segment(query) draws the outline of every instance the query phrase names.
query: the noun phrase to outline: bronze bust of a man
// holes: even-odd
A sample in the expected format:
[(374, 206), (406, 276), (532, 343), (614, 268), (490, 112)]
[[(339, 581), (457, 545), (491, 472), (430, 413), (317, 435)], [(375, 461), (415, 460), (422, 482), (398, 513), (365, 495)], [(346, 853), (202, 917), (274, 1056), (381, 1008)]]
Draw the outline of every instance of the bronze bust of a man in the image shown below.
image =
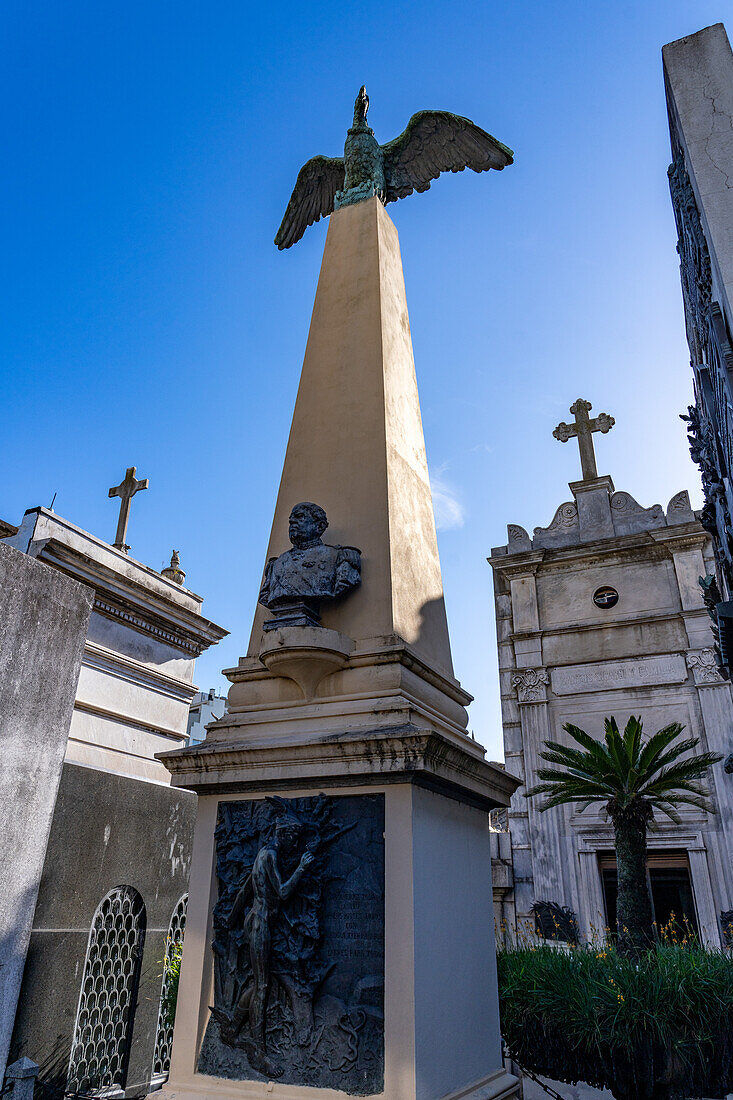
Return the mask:
[(328, 525), (326, 513), (319, 505), (309, 502), (301, 502), (292, 509), (289, 519), (289, 535), (292, 547), (277, 557), (268, 559), (258, 601), (271, 611), (274, 617), (263, 624), (265, 630), (294, 625), (318, 625), (320, 603), (325, 600), (334, 600), (360, 584), (361, 552), (353, 547), (324, 544), (321, 537)]

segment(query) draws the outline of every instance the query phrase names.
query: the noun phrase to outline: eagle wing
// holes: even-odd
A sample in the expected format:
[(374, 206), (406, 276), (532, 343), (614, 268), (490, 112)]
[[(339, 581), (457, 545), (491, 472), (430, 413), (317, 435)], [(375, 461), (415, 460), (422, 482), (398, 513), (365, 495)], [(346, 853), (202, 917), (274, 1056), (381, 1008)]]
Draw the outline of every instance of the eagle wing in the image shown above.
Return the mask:
[(477, 173), (494, 168), (500, 170), (513, 162), (513, 151), (474, 124), (471, 120), (445, 111), (422, 111), (413, 115), (403, 133), (383, 147), (387, 203), (405, 197), (415, 191), (424, 192), (443, 171), (459, 172), (468, 167)]
[(310, 159), (301, 169), (281, 224), (274, 242), (280, 250), (290, 247), (300, 239), (308, 226), (333, 212), (335, 192), (344, 187), (345, 163), (343, 158), (330, 158), (322, 156), (317, 156)]

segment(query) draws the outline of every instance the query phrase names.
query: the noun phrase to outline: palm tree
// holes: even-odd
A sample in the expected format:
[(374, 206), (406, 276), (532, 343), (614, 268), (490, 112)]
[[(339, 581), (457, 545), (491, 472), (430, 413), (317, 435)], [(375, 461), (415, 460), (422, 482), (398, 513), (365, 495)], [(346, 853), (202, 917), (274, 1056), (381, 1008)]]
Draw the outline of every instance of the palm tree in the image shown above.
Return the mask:
[(642, 719), (631, 716), (621, 735), (614, 717), (605, 718), (605, 742), (598, 741), (573, 724), (567, 723), (562, 727), (582, 749), (547, 741), (540, 757), (548, 763), (560, 767), (538, 769), (539, 783), (526, 792), (528, 797), (547, 795), (541, 811), (564, 804), (580, 803), (580, 813), (593, 803), (603, 802), (614, 826), (618, 878), (617, 921), (619, 949), (628, 954), (637, 954), (650, 946), (654, 938), (653, 918), (646, 871), (646, 849), (647, 831), (657, 810), (679, 824), (678, 806), (687, 804), (708, 812), (715, 812), (709, 801), (709, 793), (702, 781), (708, 768), (722, 758), (719, 754), (708, 752), (679, 759), (699, 746), (699, 739), (692, 736), (674, 743), (685, 727), (675, 722), (665, 727), (642, 743)]

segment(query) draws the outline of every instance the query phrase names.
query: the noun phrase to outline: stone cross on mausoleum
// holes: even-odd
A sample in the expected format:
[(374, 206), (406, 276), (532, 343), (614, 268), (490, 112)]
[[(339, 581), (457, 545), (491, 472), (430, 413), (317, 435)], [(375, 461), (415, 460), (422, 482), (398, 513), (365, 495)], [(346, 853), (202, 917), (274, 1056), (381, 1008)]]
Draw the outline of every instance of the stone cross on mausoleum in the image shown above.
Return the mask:
[(125, 542), (129, 517), (131, 498), (140, 490), (148, 489), (149, 479), (137, 480), (135, 476), (136, 472), (136, 467), (127, 468), (125, 477), (119, 485), (109, 489), (108, 494), (110, 498), (121, 497), (121, 503), (114, 547), (126, 554), (131, 547)]
[(593, 404), (579, 397), (569, 409), (576, 419), (572, 425), (562, 421), (554, 430), (552, 435), (561, 442), (566, 442), (573, 437), (577, 437), (580, 452), (582, 481), (595, 480), (598, 476), (592, 434), (597, 431), (605, 434), (615, 425), (615, 419), (604, 412), (593, 418), (588, 417)]

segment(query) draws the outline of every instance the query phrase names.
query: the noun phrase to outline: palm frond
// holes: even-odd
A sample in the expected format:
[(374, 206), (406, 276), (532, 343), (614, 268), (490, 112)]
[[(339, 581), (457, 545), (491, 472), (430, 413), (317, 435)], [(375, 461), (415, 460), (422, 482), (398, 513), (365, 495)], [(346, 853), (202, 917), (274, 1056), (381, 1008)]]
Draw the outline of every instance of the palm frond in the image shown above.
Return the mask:
[(624, 744), (614, 717), (605, 719), (605, 740), (609, 756), (618, 774), (622, 775), (627, 771)]
[(691, 752), (699, 745), (699, 738), (695, 737), (690, 737), (685, 739), (677, 744), (670, 746), (668, 750), (657, 757), (651, 768), (645, 769), (648, 776), (653, 774), (670, 764), (686, 753)]
[(624, 746), (626, 753), (628, 765), (630, 769), (636, 769), (637, 765), (643, 730), (643, 723), (641, 719), (631, 716), (627, 722), (624, 730), (623, 739)]
[(562, 728), (581, 749), (547, 740), (539, 757), (550, 766), (537, 769), (538, 783), (526, 792), (527, 797), (546, 796), (540, 811), (571, 803), (581, 805), (580, 813), (592, 803), (609, 802), (615, 806), (614, 813), (629, 810), (636, 804), (643, 803), (676, 821), (680, 820), (676, 806), (690, 805), (707, 812), (714, 812), (704, 780), (707, 770), (722, 758), (719, 754), (708, 752), (692, 756), (684, 756), (697, 748), (700, 739), (691, 736), (673, 744), (685, 728), (678, 722), (671, 723), (655, 733), (644, 744), (642, 719), (631, 715), (621, 734), (614, 717), (605, 718), (605, 740), (596, 740), (570, 722)]
[(707, 752), (694, 757), (672, 764), (646, 783), (641, 790), (641, 794), (650, 795), (663, 790), (669, 790), (676, 786), (684, 787), (689, 782), (703, 779), (711, 766), (722, 759), (721, 755), (713, 752)]
[(674, 722), (656, 732), (641, 750), (639, 761), (639, 771), (644, 772), (650, 770), (657, 758), (672, 741), (680, 734), (685, 727), (679, 723)]
[(579, 776), (567, 771), (560, 772), (554, 769), (543, 769), (537, 770), (537, 776), (545, 783), (549, 782), (557, 786), (587, 789), (590, 797), (602, 797), (607, 799), (613, 796), (617, 792), (606, 784), (592, 777)]
[(600, 763), (608, 762), (608, 755), (605, 747), (603, 743), (593, 738), (580, 728), (571, 723), (565, 723), (562, 728), (567, 733)]
[(656, 802), (656, 799), (653, 803), (654, 809), (663, 813), (676, 825), (681, 824), (681, 818), (674, 805), (670, 802), (661, 800)]

